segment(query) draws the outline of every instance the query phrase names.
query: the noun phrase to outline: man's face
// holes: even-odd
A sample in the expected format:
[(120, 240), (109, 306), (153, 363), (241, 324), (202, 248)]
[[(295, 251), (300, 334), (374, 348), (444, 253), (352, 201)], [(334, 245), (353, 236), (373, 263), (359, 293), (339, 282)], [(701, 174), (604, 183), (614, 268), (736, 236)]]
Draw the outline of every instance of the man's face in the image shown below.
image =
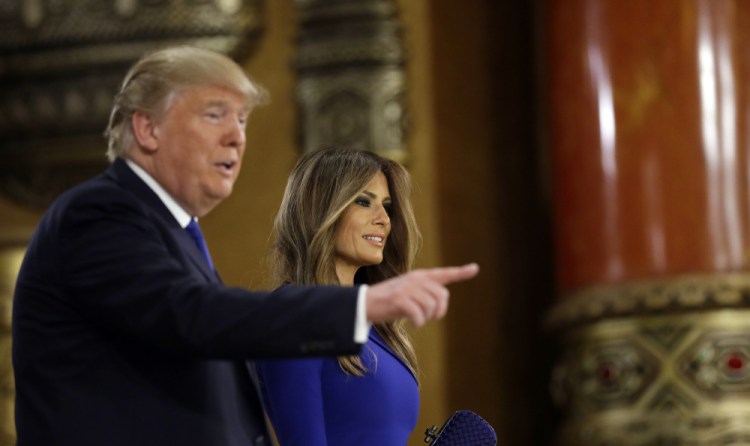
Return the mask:
[(211, 86), (194, 86), (177, 93), (166, 113), (155, 121), (153, 132), (157, 145), (155, 153), (152, 175), (188, 213), (194, 216), (203, 216), (231, 194), (234, 183), (238, 176), (245, 147), (245, 127), (248, 111), (242, 94), (226, 88)]

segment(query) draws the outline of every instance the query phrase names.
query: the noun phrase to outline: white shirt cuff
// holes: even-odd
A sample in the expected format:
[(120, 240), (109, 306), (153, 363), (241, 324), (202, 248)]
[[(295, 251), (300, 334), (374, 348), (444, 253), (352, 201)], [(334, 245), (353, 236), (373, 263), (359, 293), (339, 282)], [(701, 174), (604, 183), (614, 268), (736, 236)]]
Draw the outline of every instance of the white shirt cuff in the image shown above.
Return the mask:
[(358, 291), (356, 313), (354, 332), (354, 340), (356, 343), (363, 344), (367, 342), (369, 336), (369, 332), (371, 327), (371, 323), (367, 321), (366, 314), (366, 297), (367, 285), (361, 285)]

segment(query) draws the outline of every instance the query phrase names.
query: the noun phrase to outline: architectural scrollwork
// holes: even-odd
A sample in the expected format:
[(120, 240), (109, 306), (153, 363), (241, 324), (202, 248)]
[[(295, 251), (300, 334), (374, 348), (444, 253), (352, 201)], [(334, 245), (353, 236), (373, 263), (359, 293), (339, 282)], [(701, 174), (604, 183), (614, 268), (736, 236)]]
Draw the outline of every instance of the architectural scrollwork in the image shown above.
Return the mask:
[(748, 278), (743, 274), (680, 277), (670, 280), (614, 285), (587, 290), (558, 305), (555, 310), (567, 316), (549, 320), (569, 323), (558, 325), (561, 353), (552, 374), (551, 387), (555, 401), (565, 415), (558, 437), (558, 445), (620, 445), (625, 446), (750, 444), (750, 336), (750, 308), (746, 303)]
[(191, 44), (209, 48), (239, 57), (247, 57), (257, 43), (262, 27), (262, 0), (118, 0), (107, 2), (92, 0), (11, 0), (0, 3), (0, 191), (22, 204), (43, 207), (62, 190), (102, 169), (105, 162), (103, 133), (113, 98), (128, 67), (146, 51), (169, 44)]
[(406, 162), (405, 139), (407, 112), (405, 102), (405, 52), (402, 42), (402, 33), (395, 0), (353, 0), (345, 2), (321, 0), (296, 0), (300, 18), (300, 31), (299, 46), (295, 65), (298, 73), (297, 96), (300, 108), (301, 145), (306, 152), (329, 146), (336, 146), (371, 150), (402, 162)]
[(595, 322), (604, 318), (698, 311), (713, 309), (750, 307), (750, 273), (728, 273), (724, 274), (688, 275), (662, 279), (637, 281), (621, 284), (596, 286), (569, 293), (547, 315), (546, 324), (549, 328), (554, 329)]

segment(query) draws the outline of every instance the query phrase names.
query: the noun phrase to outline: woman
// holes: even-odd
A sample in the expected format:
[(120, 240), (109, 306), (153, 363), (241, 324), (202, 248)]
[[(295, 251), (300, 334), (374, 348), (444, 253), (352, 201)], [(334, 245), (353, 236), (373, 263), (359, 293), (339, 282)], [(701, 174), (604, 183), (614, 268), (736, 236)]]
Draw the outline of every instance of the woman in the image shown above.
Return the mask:
[[(274, 224), (275, 240), (272, 256), (275, 283), (348, 285), (377, 282), (404, 273), (411, 268), (420, 237), (409, 200), (410, 180), (408, 172), (399, 164), (368, 152), (337, 149), (327, 149), (305, 155), (292, 171)], [(263, 361), (257, 365), (267, 411), (281, 446), (384, 446), (404, 445), (416, 424), (419, 406), (416, 356), (402, 322), (374, 325), (360, 355), (339, 358)]]

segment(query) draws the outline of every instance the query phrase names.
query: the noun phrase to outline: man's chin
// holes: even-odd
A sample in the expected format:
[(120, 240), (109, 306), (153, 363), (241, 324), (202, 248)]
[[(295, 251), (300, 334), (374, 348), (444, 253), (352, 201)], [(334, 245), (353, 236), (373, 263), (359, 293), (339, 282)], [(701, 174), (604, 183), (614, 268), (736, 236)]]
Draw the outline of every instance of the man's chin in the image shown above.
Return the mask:
[(215, 201), (220, 202), (226, 199), (232, 194), (233, 190), (233, 183), (229, 185), (224, 184), (217, 188), (214, 192), (210, 197)]

